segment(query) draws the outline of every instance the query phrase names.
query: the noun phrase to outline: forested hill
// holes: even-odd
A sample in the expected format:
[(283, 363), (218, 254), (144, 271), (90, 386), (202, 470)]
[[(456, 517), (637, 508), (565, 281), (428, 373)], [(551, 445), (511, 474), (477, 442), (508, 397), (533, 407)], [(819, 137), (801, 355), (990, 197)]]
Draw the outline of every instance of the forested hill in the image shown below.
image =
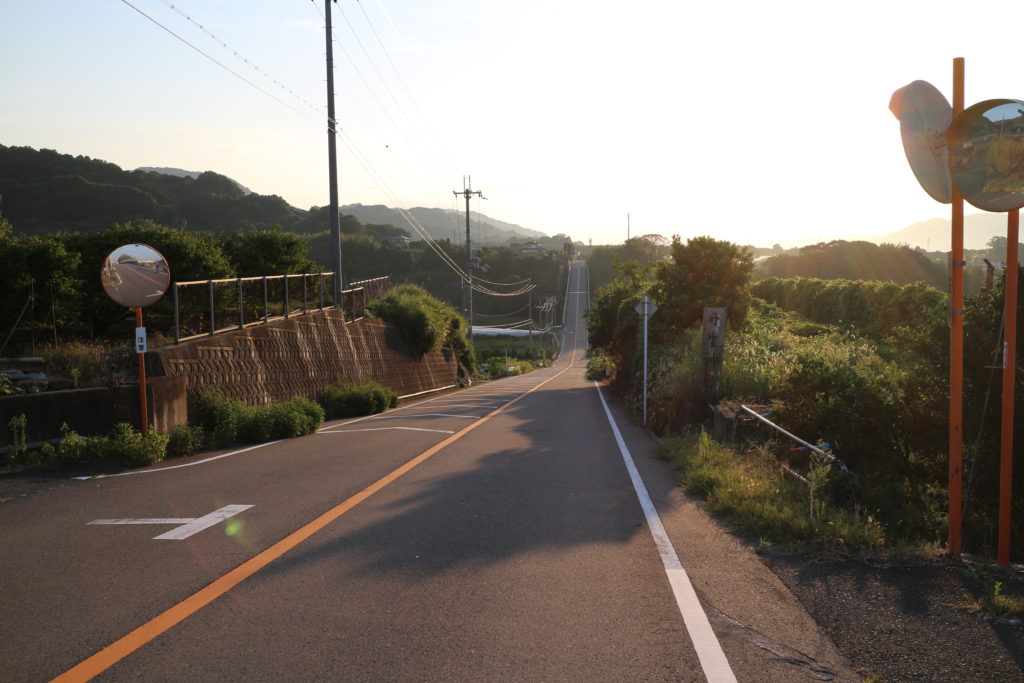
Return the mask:
[(114, 164), (83, 156), (71, 156), (54, 151), (0, 145), (0, 210), (18, 231), (37, 233), (65, 230), (93, 231), (103, 229), (116, 222), (147, 219), (172, 227), (186, 226), (201, 230), (236, 230), (252, 225), (263, 227), (274, 225), (296, 230), (309, 213), (291, 206), (280, 197), (247, 193), (238, 183), (220, 174), (206, 171), (193, 178), (146, 171), (126, 171)]
[(830, 279), (873, 280), (906, 284), (920, 281), (945, 290), (947, 277), (944, 263), (934, 261), (923, 251), (907, 247), (888, 244), (879, 245), (862, 241), (849, 242), (838, 240), (833, 242), (810, 245), (769, 258), (758, 265), (756, 273), (757, 277), (777, 277), (781, 278), (804, 277)]
[[(52, 150), (0, 145), (0, 213), (21, 233), (102, 230), (115, 223), (149, 219), (169, 227), (218, 232), (275, 227), (302, 234), (320, 233), (328, 229), (327, 208), (318, 206), (305, 211), (290, 205), (280, 196), (254, 194), (231, 178), (209, 171), (196, 174), (177, 169), (149, 168), (127, 171), (114, 164), (84, 156), (72, 156)], [(360, 231), (353, 217), (364, 224), (393, 225), (406, 230), (414, 239), (419, 239), (397, 211), (384, 206), (364, 206), (357, 204), (343, 208), (342, 232)], [(471, 215), (475, 241), (489, 244), (543, 237), (543, 233), (501, 222), (476, 213)], [(442, 239), (465, 234), (464, 215), (441, 209), (413, 208), (412, 212), (433, 238)]]

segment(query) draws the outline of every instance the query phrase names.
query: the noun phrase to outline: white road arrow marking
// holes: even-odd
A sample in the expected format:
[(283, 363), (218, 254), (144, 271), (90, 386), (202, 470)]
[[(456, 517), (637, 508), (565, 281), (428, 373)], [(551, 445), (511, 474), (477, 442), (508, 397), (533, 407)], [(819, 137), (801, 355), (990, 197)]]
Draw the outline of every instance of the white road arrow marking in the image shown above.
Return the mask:
[(180, 525), (170, 531), (156, 536), (153, 540), (182, 540), (213, 526), (252, 507), (252, 505), (228, 505), (208, 514), (198, 518), (147, 518), (125, 519), (107, 519), (93, 520), (87, 524), (92, 525), (156, 524), (165, 525)]

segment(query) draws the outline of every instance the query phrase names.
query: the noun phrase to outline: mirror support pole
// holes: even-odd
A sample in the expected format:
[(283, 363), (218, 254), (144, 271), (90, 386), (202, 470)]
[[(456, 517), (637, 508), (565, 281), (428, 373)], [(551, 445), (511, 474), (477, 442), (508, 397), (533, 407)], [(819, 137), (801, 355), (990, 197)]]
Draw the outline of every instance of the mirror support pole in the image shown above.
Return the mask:
[(1008, 212), (1007, 231), (1007, 247), (1004, 302), (1004, 336), (1002, 390), (1000, 479), (998, 537), (998, 563), (1004, 566), (1009, 565), (1011, 560), (1012, 488), (1013, 445), (1014, 439), (1014, 404), (1017, 361), (1016, 355), (1018, 274), (1019, 209)]
[[(952, 190), (951, 280), (950, 305), (950, 377), (949, 434), (949, 518), (947, 551), (954, 556), (961, 553), (963, 436), (962, 431), (963, 407), (963, 314), (964, 304), (963, 265), (964, 199), (954, 182)], [(952, 113), (954, 118), (964, 111), (964, 58), (955, 58), (953, 64), (953, 94)]]

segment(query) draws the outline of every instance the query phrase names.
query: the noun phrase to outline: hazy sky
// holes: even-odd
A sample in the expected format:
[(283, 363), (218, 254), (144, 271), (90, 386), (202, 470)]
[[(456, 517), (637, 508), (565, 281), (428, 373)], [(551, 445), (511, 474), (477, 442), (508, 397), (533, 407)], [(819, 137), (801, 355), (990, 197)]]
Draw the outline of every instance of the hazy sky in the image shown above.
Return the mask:
[[(897, 122), (887, 108), (892, 91), (916, 79), (928, 80), (951, 99), (952, 58), (966, 57), (967, 104), (994, 97), (1024, 98), (1021, 52), (1011, 33), (1001, 41), (998, 31), (1019, 25), (1024, 9), (1019, 0), (986, 2), (975, 12), (964, 2), (869, 0), (853, 3), (784, 0), (727, 2), (562, 0), (340, 0), (334, 9), (337, 119), (345, 134), (339, 142), (340, 202), (454, 208), (466, 173), (487, 198), (472, 207), (498, 219), (599, 244), (624, 240), (630, 213), (632, 234), (701, 235), (760, 245), (893, 232), (910, 223), (950, 213), (921, 190), (904, 160)], [(276, 99), (249, 85), (152, 22), (122, 0), (0, 1), (0, 144), (45, 148), (112, 161), (122, 167), (163, 166), (222, 172), (261, 194), (278, 194), (300, 208), (328, 203), (323, 0), (131, 0), (131, 4)]]

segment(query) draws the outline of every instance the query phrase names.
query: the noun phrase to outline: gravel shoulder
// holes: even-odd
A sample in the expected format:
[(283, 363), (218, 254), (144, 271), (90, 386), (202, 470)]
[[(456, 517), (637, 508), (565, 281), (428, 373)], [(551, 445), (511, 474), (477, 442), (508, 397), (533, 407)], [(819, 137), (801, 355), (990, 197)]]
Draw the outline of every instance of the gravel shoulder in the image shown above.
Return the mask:
[(1024, 681), (1024, 625), (1021, 621), (990, 617), (980, 610), (977, 602), (990, 592), (991, 580), (1001, 580), (1018, 593), (1024, 586), (1024, 569), (998, 569), (990, 565), (939, 557), (900, 561), (846, 557), (830, 558), (817, 554), (787, 555), (775, 553), (764, 556), (764, 561), (785, 584), (862, 675), (870, 681)]

